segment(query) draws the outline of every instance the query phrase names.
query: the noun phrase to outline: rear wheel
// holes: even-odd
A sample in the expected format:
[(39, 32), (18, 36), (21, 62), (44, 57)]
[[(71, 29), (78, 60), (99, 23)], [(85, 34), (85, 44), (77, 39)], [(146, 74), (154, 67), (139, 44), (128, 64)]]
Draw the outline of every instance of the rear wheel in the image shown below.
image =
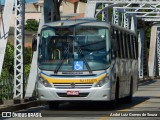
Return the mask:
[(128, 103), (132, 103), (133, 90), (133, 80), (131, 79), (130, 87), (130, 91), (129, 96), (125, 97), (125, 103), (130, 104)]
[(49, 109), (55, 110), (53, 109), (58, 109), (59, 105), (59, 103), (54, 101), (49, 101), (48, 103)]

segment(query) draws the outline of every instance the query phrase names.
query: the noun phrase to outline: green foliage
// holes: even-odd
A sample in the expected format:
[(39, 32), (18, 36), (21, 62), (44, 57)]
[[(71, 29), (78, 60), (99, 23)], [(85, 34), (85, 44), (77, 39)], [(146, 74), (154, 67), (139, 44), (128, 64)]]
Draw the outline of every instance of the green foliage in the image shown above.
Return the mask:
[(0, 98), (1, 102), (3, 100), (10, 99), (12, 96), (12, 89), (13, 91), (12, 87), (13, 83), (14, 69), (14, 49), (12, 45), (8, 43), (6, 47), (6, 50), (4, 60), (2, 71), (0, 78), (0, 83), (1, 87), (0, 88)]
[(28, 19), (26, 22), (25, 29), (29, 31), (37, 31), (38, 30), (39, 22), (36, 20), (32, 19)]
[(150, 41), (151, 31), (151, 27), (149, 27), (145, 30), (146, 36), (147, 41)]
[(28, 77), (30, 69), (31, 60), (32, 56), (32, 52), (31, 48), (25, 48), (24, 51), (24, 76), (25, 78)]
[(100, 4), (97, 9), (102, 9), (102, 4)]
[(102, 21), (102, 14), (99, 14), (97, 17), (98, 22), (99, 21)]
[(30, 68), (30, 64), (26, 64), (25, 66), (24, 64), (24, 78), (27, 78), (29, 76)]
[(24, 64), (30, 64), (31, 62), (31, 58), (32, 52), (31, 48), (24, 48)]
[[(14, 49), (13, 45), (12, 45), (9, 43), (8, 43), (6, 48), (6, 52), (4, 60), (3, 68), (2, 73), (0, 78), (0, 82), (1, 81), (9, 77), (9, 76), (12, 77), (14, 76)], [(24, 48), (24, 77), (28, 77), (29, 72), (30, 68), (32, 53), (31, 48)]]
[[(12, 99), (13, 97), (13, 86), (14, 70), (14, 49), (13, 44), (12, 46), (9, 42), (6, 47), (6, 50), (4, 60), (3, 66), (2, 73), (0, 77), (0, 101), (3, 101), (7, 99)], [(31, 48), (24, 48), (24, 78), (26, 79), (28, 77), (30, 69), (31, 57), (32, 57), (31, 52), (32, 54)]]
[(6, 47), (6, 53), (4, 59), (4, 61), (2, 73), (0, 79), (2, 79), (2, 80), (8, 77), (9, 76), (13, 76), (14, 74), (14, 69), (13, 71), (14, 67), (14, 47), (10, 44), (8, 43)]

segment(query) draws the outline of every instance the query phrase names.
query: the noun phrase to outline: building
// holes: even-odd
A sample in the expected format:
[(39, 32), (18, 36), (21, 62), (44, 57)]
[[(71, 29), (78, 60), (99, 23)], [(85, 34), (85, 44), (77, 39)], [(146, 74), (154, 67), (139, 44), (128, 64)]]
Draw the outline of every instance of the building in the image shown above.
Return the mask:
[[(61, 15), (62, 19), (70, 19), (83, 18), (84, 16), (86, 5), (86, 3), (81, 2), (78, 0), (66, 0), (61, 3), (60, 10)], [(38, 21), (40, 20), (41, 15), (41, 11), (43, 4), (44, 0), (40, 0), (36, 3), (28, 4), (25, 5), (25, 21), (27, 21), (29, 19), (34, 19)], [(15, 18), (14, 11), (11, 17), (11, 27), (14, 27), (15, 22)]]
[[(31, 4), (26, 4), (25, 7), (25, 21), (27, 21), (29, 19), (34, 19), (38, 21), (40, 20), (41, 14), (41, 7), (39, 3), (35, 3)], [(13, 27), (15, 23), (15, 16), (14, 11), (11, 17), (11, 27)]]
[(74, 16), (78, 16), (76, 18), (78, 17), (79, 18), (85, 17), (84, 16), (86, 5), (86, 3), (81, 2), (78, 0), (65, 0), (67, 1), (63, 1), (60, 7), (60, 10), (62, 19), (70, 19), (71, 18), (72, 19), (76, 17)]

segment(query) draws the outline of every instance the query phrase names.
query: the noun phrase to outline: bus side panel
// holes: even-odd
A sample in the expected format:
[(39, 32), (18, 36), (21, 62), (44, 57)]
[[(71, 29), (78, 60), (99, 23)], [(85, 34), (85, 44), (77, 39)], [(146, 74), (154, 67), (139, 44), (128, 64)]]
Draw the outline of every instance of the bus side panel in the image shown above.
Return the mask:
[(138, 83), (138, 61), (137, 60), (133, 60), (132, 66), (132, 70), (133, 82), (133, 93), (137, 91)]
[(111, 86), (110, 96), (111, 94), (110, 99), (110, 100), (114, 100), (115, 98), (115, 94), (116, 84), (117, 78), (116, 80), (117, 76), (117, 68), (118, 70), (117, 66), (118, 68), (117, 61), (118, 60), (113, 60), (111, 63), (110, 71), (109, 76), (110, 74)]
[(117, 79), (119, 82), (119, 98), (122, 98), (128, 96), (130, 92), (130, 90), (131, 78), (133, 81), (133, 94), (137, 89), (138, 74), (137, 65), (137, 60), (126, 60), (117, 58), (116, 61), (112, 61), (112, 64), (113, 68), (111, 67), (112, 68), (110, 74), (111, 72), (111, 82), (112, 80), (111, 89), (111, 100), (115, 99), (115, 93)]
[(114, 100), (115, 98), (115, 96), (116, 92), (115, 94), (116, 89), (116, 85), (118, 81), (119, 83), (119, 87), (120, 85), (119, 90), (119, 94), (118, 92), (119, 98), (120, 98), (122, 94), (122, 93), (120, 92), (124, 90), (121, 90), (121, 86), (123, 86), (123, 74), (122, 74), (124, 69), (122, 69), (123, 64), (121, 59), (117, 58), (116, 61), (112, 61), (113, 69), (111, 66), (111, 73), (112, 77), (111, 82), (112, 80), (111, 93), (111, 100)]

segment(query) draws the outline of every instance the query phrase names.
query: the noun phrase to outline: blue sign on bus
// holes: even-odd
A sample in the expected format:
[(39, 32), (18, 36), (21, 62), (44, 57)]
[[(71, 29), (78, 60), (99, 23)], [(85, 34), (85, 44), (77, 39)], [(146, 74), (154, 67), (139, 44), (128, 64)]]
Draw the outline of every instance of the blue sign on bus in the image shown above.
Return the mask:
[(83, 69), (84, 64), (83, 61), (74, 61), (74, 70), (83, 70), (84, 68)]

